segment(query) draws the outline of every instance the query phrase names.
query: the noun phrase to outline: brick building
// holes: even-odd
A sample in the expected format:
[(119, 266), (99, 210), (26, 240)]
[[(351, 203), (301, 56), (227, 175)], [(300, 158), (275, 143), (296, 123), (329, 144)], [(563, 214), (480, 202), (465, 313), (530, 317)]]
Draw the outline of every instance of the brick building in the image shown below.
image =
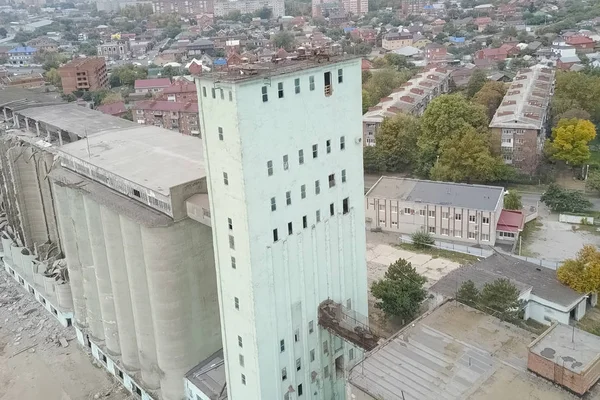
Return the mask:
[(514, 79), (496, 112), (489, 126), (493, 135), (500, 138), (500, 150), (506, 164), (511, 164), (523, 171), (529, 173), (534, 172), (537, 166), (547, 134), (549, 105), (554, 88), (554, 70), (537, 64), (536, 66), (520, 71)]
[(430, 43), (425, 46), (425, 58), (428, 64), (433, 64), (431, 63), (439, 64), (447, 62), (447, 56), (448, 52), (446, 47), (437, 43)]
[(198, 102), (196, 91), (196, 87), (194, 83), (186, 80), (178, 80), (173, 82), (170, 86), (164, 89), (155, 96), (156, 100), (184, 103), (191, 102)]
[(186, 102), (179, 102), (159, 100), (145, 100), (136, 102), (132, 108), (132, 112), (134, 120), (141, 124), (158, 126), (164, 128), (174, 130), (189, 135), (200, 135), (198, 108), (198, 103), (190, 101)]
[(90, 91), (94, 91), (103, 88), (109, 87), (105, 60), (100, 57), (76, 58), (58, 69), (64, 93), (69, 94), (77, 90)]
[[(564, 387), (582, 397), (597, 382), (600, 375), (600, 337), (568, 325), (560, 324), (554, 324), (528, 346), (528, 352), (527, 369), (547, 379), (558, 385)], [(586, 306), (594, 307), (591, 303)]]
[(167, 88), (172, 84), (170, 78), (153, 78), (151, 79), (141, 79), (135, 80), (134, 87), (136, 93), (154, 93), (159, 92)]
[(575, 47), (576, 51), (582, 53), (589, 53), (594, 52), (595, 44), (594, 40), (588, 37), (579, 35), (577, 36), (573, 36), (566, 38), (565, 42), (568, 45)]

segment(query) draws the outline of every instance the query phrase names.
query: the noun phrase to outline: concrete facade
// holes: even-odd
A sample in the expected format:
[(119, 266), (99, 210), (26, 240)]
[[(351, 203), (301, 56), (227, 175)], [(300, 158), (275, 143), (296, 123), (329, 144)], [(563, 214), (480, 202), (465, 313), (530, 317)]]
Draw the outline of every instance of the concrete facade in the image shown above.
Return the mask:
[[(427, 232), (437, 239), (479, 244), (494, 245), (496, 238), (496, 226), (499, 221), (503, 204), (503, 188), (493, 186), (458, 184), (387, 177), (382, 177), (365, 195), (366, 217), (372, 228), (377, 227), (387, 231), (409, 234), (422, 231)], [(431, 186), (434, 195), (429, 200), (412, 191), (419, 191), (419, 186)], [(469, 201), (456, 201), (459, 197)]]
[(282, 63), (253, 74), (241, 75), (239, 71), (196, 78), (208, 180), (210, 206), (217, 271), (228, 399), (345, 399), (343, 370), (360, 358), (360, 351), (316, 325), (319, 303), (329, 298), (367, 316), (367, 294), (363, 197), (362, 149), (360, 142), (361, 78), (360, 59), (341, 59), (337, 61), (319, 63), (311, 60)]
[(270, 8), (273, 12), (272, 16), (275, 18), (281, 17), (285, 15), (284, 0), (242, 0), (238, 1), (216, 0), (214, 2), (214, 16), (224, 16), (233, 11), (239, 11), (243, 14), (249, 14), (262, 9), (264, 7)]

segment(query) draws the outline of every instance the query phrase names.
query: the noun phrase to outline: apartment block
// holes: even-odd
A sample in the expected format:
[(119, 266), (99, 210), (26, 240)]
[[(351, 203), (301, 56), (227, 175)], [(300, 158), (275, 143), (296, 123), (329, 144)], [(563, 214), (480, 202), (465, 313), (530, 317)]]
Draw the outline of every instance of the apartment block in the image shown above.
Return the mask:
[(370, 108), (363, 116), (363, 146), (375, 146), (375, 136), (378, 128), (385, 118), (394, 116), (399, 113), (413, 114), (418, 116), (422, 115), (426, 107), (435, 97), (448, 92), (450, 79), (450, 70), (439, 67), (430, 67), (417, 75), (412, 79), (393, 91), (388, 97), (382, 98), (376, 106)]
[(408, 32), (390, 32), (383, 37), (382, 42), (382, 48), (389, 51), (396, 50), (413, 44), (413, 35)]
[(139, 101), (135, 102), (132, 108), (133, 120), (140, 124), (156, 126), (180, 132), (189, 135), (200, 135), (198, 123), (198, 103), (189, 101), (187, 102), (177, 102), (165, 100), (148, 100), (144, 101)]
[(165, 88), (156, 94), (155, 97), (156, 100), (161, 100), (175, 102), (197, 102), (198, 100), (196, 92), (196, 87), (194, 83), (186, 80), (187, 79), (180, 79), (182, 80), (177, 80), (171, 83), (171, 85)]
[(223, 16), (233, 11), (239, 11), (243, 14), (249, 14), (259, 10), (265, 7), (272, 9), (274, 19), (275, 18), (285, 16), (284, 0), (242, 0), (238, 1), (216, 0), (214, 3), (214, 16)]
[(185, 14), (213, 14), (214, 10), (214, 0), (152, 0), (152, 5), (154, 13), (159, 14), (168, 14), (172, 13)]
[(64, 93), (67, 94), (80, 90), (87, 91), (93, 91), (109, 87), (105, 60), (100, 57), (76, 58), (58, 69)]
[[(361, 99), (361, 60), (357, 58), (328, 56), (284, 61), (277, 64), (241, 65), (220, 73), (204, 74), (196, 78), (207, 173), (223, 337), (223, 358), (229, 400), (345, 399), (345, 372), (361, 358), (364, 350), (356, 343), (332, 332), (333, 328), (321, 325), (322, 307), (334, 302), (354, 317), (348, 318), (349, 336), (357, 336), (351, 324), (368, 314), (363, 196), (362, 148), (360, 131)], [(207, 386), (201, 399), (218, 398), (220, 394)], [(209, 382), (211, 371), (203, 375)]]
[(380, 228), (385, 231), (409, 234), (417, 232), (428, 232), (438, 240), (447, 240), (472, 244), (494, 245), (497, 239), (497, 225), (501, 220), (504, 191), (503, 187), (442, 182), (389, 177), (383, 176), (365, 195), (366, 217), (372, 228)]
[(554, 71), (544, 66), (537, 65), (530, 68), (522, 70), (517, 74), (496, 112), (489, 126), (493, 135), (500, 139), (500, 150), (505, 163), (513, 165), (524, 173), (531, 173), (535, 171), (542, 153), (544, 142), (548, 135), (548, 117), (551, 99), (554, 91)]

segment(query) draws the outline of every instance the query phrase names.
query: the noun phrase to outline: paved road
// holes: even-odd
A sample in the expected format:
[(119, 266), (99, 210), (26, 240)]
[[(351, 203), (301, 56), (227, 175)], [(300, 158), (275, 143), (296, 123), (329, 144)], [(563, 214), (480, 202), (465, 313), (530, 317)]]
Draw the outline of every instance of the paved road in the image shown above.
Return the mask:
[[(528, 206), (535, 205), (540, 201), (541, 195), (540, 193), (528, 192), (519, 192), (522, 197), (522, 202), (524, 206)], [(600, 211), (600, 198), (596, 197), (587, 196), (588, 200), (593, 204), (593, 210)]]

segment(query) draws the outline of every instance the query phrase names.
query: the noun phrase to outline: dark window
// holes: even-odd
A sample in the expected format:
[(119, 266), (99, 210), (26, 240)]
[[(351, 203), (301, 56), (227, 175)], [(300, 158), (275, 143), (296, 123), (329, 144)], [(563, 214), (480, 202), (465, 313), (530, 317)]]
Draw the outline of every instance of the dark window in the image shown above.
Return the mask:
[(303, 216), (303, 228), (307, 228), (307, 216)]
[(327, 140), (326, 143), (326, 151), (328, 154), (331, 153), (331, 140)]
[(137, 197), (141, 197), (141, 194), (139, 190), (135, 189), (133, 189), (133, 195)]
[(268, 101), (268, 97), (267, 88), (268, 87), (264, 86), (262, 88), (262, 100), (263, 102), (267, 102)]
[(279, 98), (283, 98), (284, 96), (283, 83), (281, 82), (279, 83), (278, 84), (278, 96)]
[(342, 69), (338, 69), (338, 83), (343, 83), (343, 71)]
[(295, 93), (298, 94), (300, 93), (300, 80), (301, 79), (297, 78), (295, 80)]
[(293, 226), (292, 222), (288, 222), (288, 234), (291, 235), (293, 234)]
[(346, 169), (342, 170), (342, 183), (345, 183), (346, 181), (346, 170), (344, 170)]
[(335, 212), (334, 208), (334, 204), (332, 202), (330, 205), (330, 215), (333, 216), (334, 216)]
[(330, 188), (335, 186), (335, 174), (330, 174), (328, 178), (329, 184), (329, 186)]
[(341, 136), (340, 139), (340, 150), (344, 150), (345, 148), (345, 136)]
[(273, 229), (273, 241), (276, 242), (278, 241), (278, 233), (277, 229)]
[(326, 96), (330, 96), (332, 94), (331, 77), (331, 72), (325, 72), (324, 75), (324, 93)]
[(223, 140), (224, 138), (223, 133), (223, 129), (222, 127), (218, 127), (218, 135), (220, 140)]
[(203, 96), (206, 97), (207, 97), (206, 87), (202, 87)]
[(298, 391), (297, 389), (298, 395), (298, 396), (302, 396), (303, 394), (303, 388), (302, 384), (299, 384), (298, 387)]
[(215, 88), (212, 88), (211, 91), (212, 98), (215, 99), (216, 97), (216, 93)]
[(312, 146), (313, 158), (317, 158), (318, 156), (318, 146), (319, 145), (315, 144)]
[(347, 214), (349, 211), (349, 198), (345, 198), (344, 200), (343, 198), (343, 214)]
[(304, 164), (304, 155), (303, 150), (299, 150), (298, 154), (299, 158), (299, 163), (300, 165)]

